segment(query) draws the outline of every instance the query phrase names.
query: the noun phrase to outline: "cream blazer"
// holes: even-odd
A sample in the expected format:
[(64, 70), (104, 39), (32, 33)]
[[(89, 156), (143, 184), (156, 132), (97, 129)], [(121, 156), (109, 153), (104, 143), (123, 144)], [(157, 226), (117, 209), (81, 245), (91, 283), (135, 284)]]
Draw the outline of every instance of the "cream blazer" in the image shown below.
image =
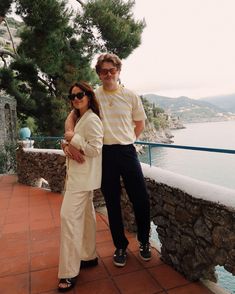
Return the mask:
[(90, 191), (101, 187), (101, 182), (102, 157), (103, 133), (103, 128), (102, 123), (99, 117), (90, 109), (78, 120), (74, 130), (75, 134), (71, 140), (71, 144), (78, 149), (80, 149), (84, 152), (85, 156), (85, 163), (78, 163), (78, 162), (67, 157), (67, 172), (66, 191)]

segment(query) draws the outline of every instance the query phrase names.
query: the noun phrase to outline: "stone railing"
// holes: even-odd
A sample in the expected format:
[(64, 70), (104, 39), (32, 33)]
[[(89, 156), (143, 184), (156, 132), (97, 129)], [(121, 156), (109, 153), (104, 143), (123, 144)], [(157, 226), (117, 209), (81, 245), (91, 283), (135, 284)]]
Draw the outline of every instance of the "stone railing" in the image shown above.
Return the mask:
[(22, 148), (20, 145), (17, 154), (17, 169), (18, 181), (27, 185), (38, 186), (41, 181), (41, 177), (47, 181), (51, 191), (56, 192), (62, 192), (64, 188), (65, 178), (66, 174), (65, 157), (63, 151), (54, 149), (55, 150), (49, 150), (29, 148)]
[[(235, 190), (225, 188), (195, 180), (143, 164), (142, 166), (150, 196), (151, 208), (151, 219), (157, 226), (157, 231), (161, 244), (161, 257), (164, 262), (172, 266), (178, 271), (183, 274), (190, 280), (194, 281), (201, 278), (216, 281), (215, 268), (216, 265), (224, 266), (225, 269), (235, 275)], [(19, 182), (30, 185), (36, 185), (41, 177), (48, 181), (51, 191), (62, 192), (64, 186), (65, 174), (65, 158), (61, 150), (47, 151), (40, 149), (25, 149), (19, 148), (17, 155), (18, 176)], [(135, 224), (132, 206), (127, 197), (124, 188), (122, 198), (123, 215), (126, 227), (131, 231), (135, 231)], [(100, 192), (96, 191), (100, 197), (94, 197), (98, 202), (97, 206), (104, 203), (103, 202)]]
[[(17, 151), (17, 171), (18, 181), (21, 183), (32, 186), (40, 187), (42, 186), (50, 188), (51, 191), (63, 193), (65, 184), (66, 176), (66, 159), (64, 154), (62, 150), (54, 149), (38, 149), (30, 147), (31, 148), (24, 148), (21, 146), (25, 146), (24, 141), (19, 141), (19, 147)], [(99, 189), (95, 193), (95, 207), (99, 207), (104, 205), (104, 199)], [(45, 181), (42, 181), (43, 178)], [(46, 180), (47, 184), (45, 184)]]
[[(164, 262), (172, 266), (178, 271), (185, 275), (188, 279), (194, 281), (202, 278), (216, 282), (215, 265), (223, 265), (225, 269), (235, 275), (235, 190), (228, 189), (182, 176), (154, 167), (150, 167), (142, 163), (142, 166), (150, 196), (151, 210), (151, 219), (157, 227), (156, 228), (161, 245), (161, 257)], [(135, 230), (135, 224), (131, 206), (125, 193), (123, 193), (124, 197), (124, 216), (128, 230)]]

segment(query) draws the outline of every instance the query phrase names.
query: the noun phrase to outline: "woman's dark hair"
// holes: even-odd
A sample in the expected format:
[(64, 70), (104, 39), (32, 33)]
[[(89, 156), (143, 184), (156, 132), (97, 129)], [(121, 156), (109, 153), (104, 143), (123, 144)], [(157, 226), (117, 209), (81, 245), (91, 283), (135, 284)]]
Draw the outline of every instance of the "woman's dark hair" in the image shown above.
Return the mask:
[[(89, 108), (96, 114), (100, 117), (100, 115), (99, 104), (97, 100), (93, 89), (88, 83), (84, 81), (79, 81), (81, 82), (77, 82), (72, 85), (69, 90), (69, 94), (71, 95), (74, 87), (78, 87), (83, 91), (84, 91), (86, 95), (89, 99), (89, 104), (88, 108)], [(79, 118), (80, 114), (80, 113), (78, 109), (76, 109), (76, 112)]]

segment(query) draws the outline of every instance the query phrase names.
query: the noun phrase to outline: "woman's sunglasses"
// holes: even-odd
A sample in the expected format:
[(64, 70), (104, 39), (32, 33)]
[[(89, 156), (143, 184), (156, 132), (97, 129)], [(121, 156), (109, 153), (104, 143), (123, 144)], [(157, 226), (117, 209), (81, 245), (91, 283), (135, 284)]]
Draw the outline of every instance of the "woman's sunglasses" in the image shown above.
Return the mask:
[(68, 97), (71, 101), (75, 100), (75, 98), (79, 99), (79, 100), (83, 99), (83, 97), (87, 94), (84, 92), (78, 92), (80, 93), (73, 94), (69, 94)]

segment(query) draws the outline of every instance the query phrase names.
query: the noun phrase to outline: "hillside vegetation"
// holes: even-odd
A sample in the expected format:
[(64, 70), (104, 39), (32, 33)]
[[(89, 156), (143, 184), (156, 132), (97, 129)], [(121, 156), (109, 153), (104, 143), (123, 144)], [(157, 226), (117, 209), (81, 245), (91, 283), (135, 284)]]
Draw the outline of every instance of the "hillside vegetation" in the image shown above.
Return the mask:
[(139, 139), (145, 141), (160, 143), (171, 143), (173, 142), (172, 137), (173, 137), (170, 130), (175, 129), (184, 128), (183, 124), (178, 120), (178, 118), (173, 117), (167, 114), (164, 109), (155, 105), (155, 103), (152, 103), (147, 99), (143, 96), (141, 96), (141, 97), (143, 104), (147, 117), (146, 126), (144, 131)]
[(153, 94), (148, 94), (143, 96), (151, 103), (154, 103), (158, 107), (163, 108), (167, 114), (172, 115), (179, 118), (182, 122), (186, 123), (193, 122), (219, 121), (234, 119), (235, 117), (233, 116), (227, 111), (218, 106), (212, 104), (206, 101), (192, 99), (183, 96), (178, 98), (171, 98), (157, 95)]
[(141, 100), (142, 100), (145, 111), (148, 119), (148, 123), (152, 123), (154, 127), (158, 130), (162, 128), (163, 129), (169, 127), (168, 115), (165, 113), (164, 109), (155, 105), (155, 103), (152, 103), (147, 100), (144, 96), (141, 96)]

